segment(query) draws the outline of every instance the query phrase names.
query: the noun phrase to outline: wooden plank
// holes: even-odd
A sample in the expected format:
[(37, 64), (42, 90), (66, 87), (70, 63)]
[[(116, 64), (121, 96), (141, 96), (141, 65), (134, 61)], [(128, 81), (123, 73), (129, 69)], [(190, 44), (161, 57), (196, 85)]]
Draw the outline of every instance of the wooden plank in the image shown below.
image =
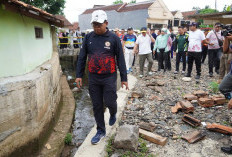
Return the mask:
[(139, 129), (139, 133), (142, 138), (144, 138), (144, 139), (159, 145), (164, 146), (167, 142), (167, 137), (163, 137), (157, 134), (152, 133), (142, 129)]

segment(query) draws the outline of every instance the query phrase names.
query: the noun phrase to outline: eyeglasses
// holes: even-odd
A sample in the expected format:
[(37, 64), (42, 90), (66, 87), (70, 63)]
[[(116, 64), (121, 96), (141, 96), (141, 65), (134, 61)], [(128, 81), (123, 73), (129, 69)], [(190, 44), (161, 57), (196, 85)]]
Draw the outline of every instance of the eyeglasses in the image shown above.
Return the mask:
[(101, 23), (93, 22), (92, 25), (94, 27), (100, 27), (104, 24)]

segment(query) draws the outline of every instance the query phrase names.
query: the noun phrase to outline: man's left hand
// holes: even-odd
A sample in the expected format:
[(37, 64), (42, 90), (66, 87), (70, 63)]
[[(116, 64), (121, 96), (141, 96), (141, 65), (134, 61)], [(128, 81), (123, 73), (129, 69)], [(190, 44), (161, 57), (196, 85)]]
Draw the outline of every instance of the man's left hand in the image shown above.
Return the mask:
[(122, 82), (121, 85), (122, 89), (124, 85), (126, 86), (126, 90), (129, 90), (128, 83), (129, 82)]

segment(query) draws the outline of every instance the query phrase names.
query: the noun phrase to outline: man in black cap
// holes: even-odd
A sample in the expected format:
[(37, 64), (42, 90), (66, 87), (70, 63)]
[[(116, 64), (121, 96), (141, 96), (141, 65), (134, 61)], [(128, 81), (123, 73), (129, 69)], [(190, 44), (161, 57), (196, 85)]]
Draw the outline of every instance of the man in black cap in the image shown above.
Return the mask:
[(131, 71), (132, 73), (132, 65), (134, 58), (133, 50), (135, 45), (136, 39), (137, 39), (135, 35), (133, 33), (133, 29), (134, 28), (130, 27), (127, 29), (128, 33), (128, 34), (125, 35), (123, 39), (123, 44), (124, 52), (125, 60), (127, 69), (127, 73), (128, 75)]
[[(148, 75), (152, 75), (151, 69), (153, 64), (152, 53), (151, 49), (151, 45), (152, 41), (154, 44), (155, 40), (151, 35), (149, 30), (148, 32), (146, 27), (142, 27), (141, 30), (141, 32), (142, 34), (138, 36), (134, 49), (134, 53), (138, 53), (139, 55), (140, 72), (140, 77), (141, 79), (144, 75), (144, 64), (146, 59), (147, 59), (149, 63), (148, 68)], [(139, 48), (139, 53), (137, 50), (138, 46)]]
[(200, 79), (201, 73), (201, 59), (202, 47), (202, 43), (206, 42), (207, 43), (204, 33), (198, 29), (197, 28), (197, 23), (194, 22), (190, 24), (189, 40), (188, 53), (188, 71), (186, 75), (186, 77), (191, 77), (191, 75), (193, 64), (194, 60), (196, 65), (197, 74), (195, 78), (196, 79)]
[(107, 21), (107, 16), (105, 12), (101, 10), (97, 10), (92, 13), (92, 18), (91, 23), (93, 27), (94, 31), (86, 35), (83, 41), (78, 60), (77, 64), (76, 79), (77, 86), (79, 89), (82, 85), (82, 80), (86, 63), (87, 56), (88, 56), (89, 84), (89, 93), (92, 100), (93, 106), (94, 115), (97, 125), (97, 131), (96, 135), (92, 138), (91, 143), (95, 144), (99, 143), (102, 138), (105, 137), (106, 132), (104, 118), (104, 109), (103, 100), (106, 105), (109, 109), (110, 113), (109, 125), (112, 126), (116, 122), (117, 104), (116, 99), (117, 101), (117, 85), (117, 76), (116, 61), (120, 71), (121, 81), (121, 87), (126, 86), (126, 90), (128, 87), (126, 69), (125, 61), (122, 48), (121, 42), (119, 38), (114, 34), (107, 29), (108, 22)]

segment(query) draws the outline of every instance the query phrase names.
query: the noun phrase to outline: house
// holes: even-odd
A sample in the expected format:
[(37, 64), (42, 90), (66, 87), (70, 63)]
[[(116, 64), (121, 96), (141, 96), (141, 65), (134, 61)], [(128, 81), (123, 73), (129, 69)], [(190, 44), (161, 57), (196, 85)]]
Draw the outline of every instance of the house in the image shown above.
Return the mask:
[(61, 28), (67, 32), (69, 32), (71, 26), (72, 28), (73, 26), (73, 24), (72, 24), (67, 20), (65, 16), (61, 15), (55, 15), (56, 18), (61, 20), (64, 21), (64, 26)]
[(197, 11), (195, 10), (191, 11), (188, 11), (182, 12), (183, 18), (182, 22), (181, 20), (181, 25), (191, 24), (189, 23), (191, 22), (195, 22), (195, 19), (190, 17), (190, 16), (198, 14), (197, 13)]
[(102, 10), (106, 11), (108, 18), (109, 25), (109, 29), (120, 28), (124, 28), (125, 29), (129, 27), (133, 27), (135, 29), (139, 29), (142, 27), (146, 26), (150, 28), (160, 29), (160, 28), (169, 26), (168, 25), (170, 20), (172, 21), (174, 18), (173, 14), (172, 14), (162, 0), (151, 0), (153, 1), (148, 1), (130, 4), (125, 3), (123, 4), (119, 4), (104, 6), (95, 6), (92, 8), (86, 10), (80, 15), (79, 16), (79, 23), (81, 30), (85, 30), (93, 28), (92, 27), (90, 23), (91, 17), (92, 12), (96, 10)]
[(177, 27), (181, 25), (181, 21), (183, 21), (183, 14), (179, 11), (173, 11), (171, 12), (173, 15), (174, 19), (169, 21), (169, 25), (173, 26), (175, 30), (176, 29), (179, 28)]
[[(61, 89), (60, 82), (61, 70), (56, 45), (56, 27), (63, 27), (64, 22), (53, 15), (46, 12), (40, 9), (17, 0), (1, 0), (0, 3), (0, 59), (0, 115), (0, 156), (28, 156), (21, 154), (26, 153), (31, 154), (32, 149), (28, 149), (28, 144), (31, 148), (36, 145), (36, 149), (41, 147), (40, 143), (44, 136), (42, 136), (48, 129), (59, 107), (59, 103), (61, 96)], [(16, 153), (20, 150), (20, 155)]]
[(69, 26), (69, 30), (77, 30), (79, 26), (79, 23), (77, 22), (73, 22), (72, 25), (73, 26)]
[(218, 22), (225, 24), (232, 24), (232, 11), (228, 11), (228, 12), (210, 13), (212, 14), (201, 14), (191, 15), (188, 17), (193, 19), (196, 20), (202, 19), (203, 20), (203, 24), (208, 25), (212, 25)]

